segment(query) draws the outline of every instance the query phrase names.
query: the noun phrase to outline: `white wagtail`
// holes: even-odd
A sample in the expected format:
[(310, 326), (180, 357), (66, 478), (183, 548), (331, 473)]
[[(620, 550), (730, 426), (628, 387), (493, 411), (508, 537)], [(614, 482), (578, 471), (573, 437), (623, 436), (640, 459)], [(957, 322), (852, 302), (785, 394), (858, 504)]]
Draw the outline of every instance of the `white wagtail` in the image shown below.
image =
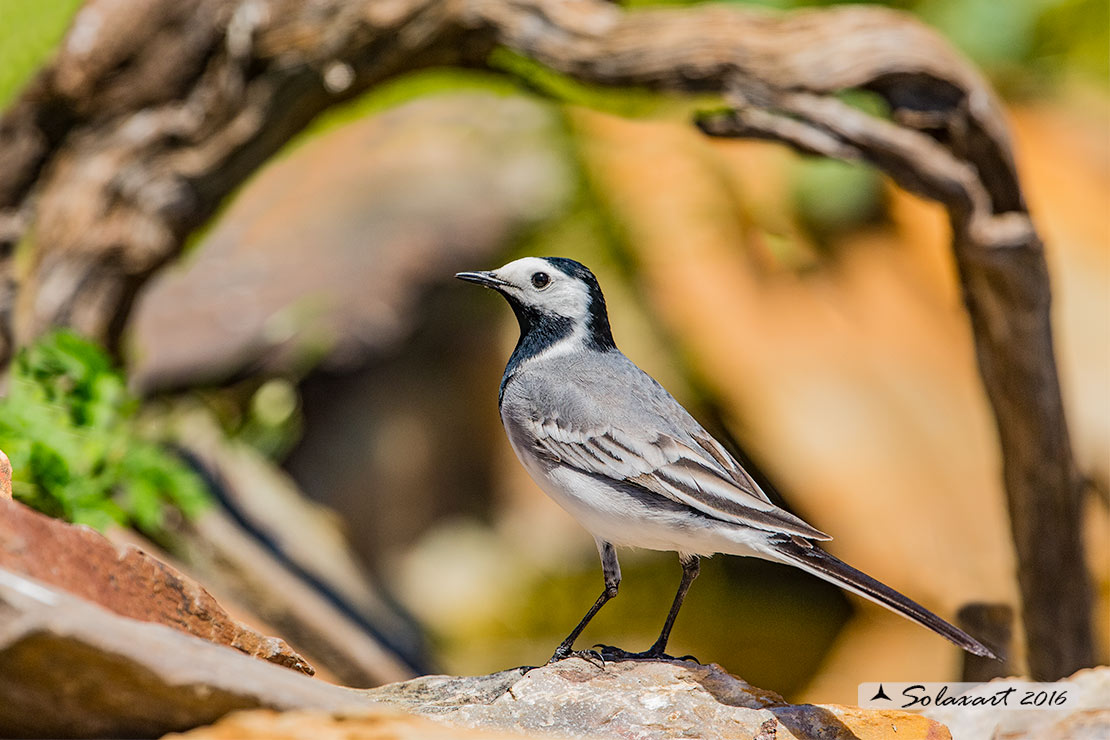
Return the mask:
[(494, 289), (506, 298), (519, 321), (520, 337), (506, 367), (499, 391), (500, 414), (512, 448), (534, 481), (594, 536), (603, 567), (604, 591), (555, 652), (552, 661), (572, 655), (573, 643), (601, 607), (617, 594), (621, 576), (614, 545), (677, 551), (684, 574), (658, 639), (642, 654), (603, 647), (604, 658), (664, 658), (669, 634), (690, 585), (699, 572), (699, 557), (719, 553), (753, 556), (793, 565), (878, 603), (934, 631), (973, 654), (995, 657), (987, 647), (900, 593), (831, 556), (814, 543), (832, 538), (772, 503), (748, 473), (664, 388), (616, 349), (603, 296), (595, 277), (584, 265), (570, 259), (526, 257), (492, 271), (458, 273), (455, 277)]

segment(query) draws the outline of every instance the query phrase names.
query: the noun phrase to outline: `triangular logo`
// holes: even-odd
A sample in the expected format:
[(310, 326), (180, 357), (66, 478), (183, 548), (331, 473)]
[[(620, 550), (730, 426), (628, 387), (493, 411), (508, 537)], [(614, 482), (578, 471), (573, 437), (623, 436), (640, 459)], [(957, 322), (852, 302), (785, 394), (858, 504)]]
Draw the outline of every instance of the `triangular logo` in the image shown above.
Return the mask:
[(884, 689), (882, 684), (880, 683), (877, 693), (871, 698), (872, 701), (880, 699), (891, 701), (890, 697), (885, 693)]

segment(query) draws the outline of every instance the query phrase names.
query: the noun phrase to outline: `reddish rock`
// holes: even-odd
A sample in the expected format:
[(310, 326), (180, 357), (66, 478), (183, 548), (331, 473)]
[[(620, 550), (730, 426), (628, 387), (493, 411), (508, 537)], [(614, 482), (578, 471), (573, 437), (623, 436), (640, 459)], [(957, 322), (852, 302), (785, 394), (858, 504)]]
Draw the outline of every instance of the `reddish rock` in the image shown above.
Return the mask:
[(17, 502), (0, 500), (0, 567), (45, 582), (100, 605), (120, 615), (147, 622), (159, 623), (218, 644), (228, 645), (250, 655), (309, 674), (314, 672), (311, 666), (282, 640), (262, 635), (234, 620), (202, 586), (130, 544), (118, 546), (92, 529), (73, 525), (42, 515)]
[(0, 499), (12, 500), (11, 474), (12, 472), (10, 462), (4, 453), (0, 450)]
[(185, 730), (209, 723), (235, 710), (259, 708), (345, 712), (361, 710), (372, 704), (356, 691), (334, 686), (206, 641), (164, 625), (125, 618), (46, 583), (0, 568), (0, 737), (43, 738), (158, 737), (167, 732)]

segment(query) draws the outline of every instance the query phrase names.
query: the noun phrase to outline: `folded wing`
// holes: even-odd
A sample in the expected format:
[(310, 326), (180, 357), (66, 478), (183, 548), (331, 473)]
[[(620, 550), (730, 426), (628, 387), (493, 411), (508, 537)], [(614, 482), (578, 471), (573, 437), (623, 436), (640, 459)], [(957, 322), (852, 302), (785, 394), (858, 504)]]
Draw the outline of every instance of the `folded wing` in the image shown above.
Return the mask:
[(686, 435), (647, 431), (636, 433), (608, 426), (593, 428), (577, 428), (561, 423), (558, 418), (530, 418), (530, 430), (540, 453), (551, 459), (593, 475), (600, 475), (629, 483), (688, 506), (710, 517), (724, 521), (819, 540), (832, 539), (793, 515), (775, 506), (727, 452), (699, 426)]

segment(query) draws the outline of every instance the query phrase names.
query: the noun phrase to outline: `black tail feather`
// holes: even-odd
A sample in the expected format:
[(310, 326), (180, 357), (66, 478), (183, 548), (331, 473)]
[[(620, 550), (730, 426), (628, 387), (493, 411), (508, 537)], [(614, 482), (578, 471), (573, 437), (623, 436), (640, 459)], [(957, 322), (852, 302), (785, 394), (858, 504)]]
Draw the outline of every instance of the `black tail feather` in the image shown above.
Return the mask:
[(996, 653), (962, 630), (949, 623), (900, 593), (822, 550), (817, 546), (800, 537), (775, 537), (772, 541), (776, 554), (784, 560), (835, 584), (882, 605), (937, 633), (968, 652), (988, 658), (999, 659)]

